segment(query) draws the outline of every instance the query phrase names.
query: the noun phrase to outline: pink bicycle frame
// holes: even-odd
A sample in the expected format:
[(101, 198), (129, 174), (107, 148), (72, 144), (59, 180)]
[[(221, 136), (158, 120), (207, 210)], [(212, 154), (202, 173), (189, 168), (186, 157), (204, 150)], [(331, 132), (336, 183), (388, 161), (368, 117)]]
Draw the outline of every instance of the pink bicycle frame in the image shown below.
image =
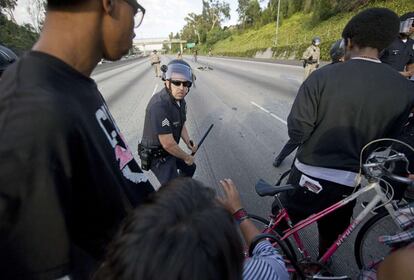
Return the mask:
[[(358, 197), (359, 195), (374, 188), (377, 193), (362, 212), (353, 220), (347, 228), (338, 238), (318, 261), (321, 263), (326, 263), (329, 259), (342, 244), (351, 234), (361, 222), (364, 218), (375, 206), (379, 201), (387, 202), (387, 199), (385, 195), (382, 191), (378, 183), (372, 183), (367, 186), (354, 193), (348, 197), (317, 213), (309, 216), (309, 217), (299, 222), (293, 226), (290, 218), (286, 209), (282, 208), (276, 216), (271, 216), (272, 220), (269, 226), (264, 232), (270, 233), (275, 230), (281, 221), (284, 220), (291, 227), (284, 231), (281, 240), (284, 240), (293, 235), (295, 241), (301, 254), (306, 258), (310, 256), (306, 249), (305, 249), (302, 241), (299, 236), (298, 231), (308, 226), (316, 221), (342, 207)], [(386, 205), (387, 211), (393, 212), (392, 208)]]

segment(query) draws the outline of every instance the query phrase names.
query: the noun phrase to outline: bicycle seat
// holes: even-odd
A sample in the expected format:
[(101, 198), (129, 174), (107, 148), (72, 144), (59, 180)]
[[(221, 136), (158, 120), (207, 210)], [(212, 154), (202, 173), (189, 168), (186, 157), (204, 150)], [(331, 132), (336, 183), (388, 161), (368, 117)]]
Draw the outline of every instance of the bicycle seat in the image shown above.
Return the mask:
[(262, 179), (261, 179), (256, 183), (255, 187), (256, 193), (260, 196), (273, 196), (279, 193), (286, 191), (295, 189), (295, 186), (289, 184), (281, 186), (274, 186), (268, 183)]

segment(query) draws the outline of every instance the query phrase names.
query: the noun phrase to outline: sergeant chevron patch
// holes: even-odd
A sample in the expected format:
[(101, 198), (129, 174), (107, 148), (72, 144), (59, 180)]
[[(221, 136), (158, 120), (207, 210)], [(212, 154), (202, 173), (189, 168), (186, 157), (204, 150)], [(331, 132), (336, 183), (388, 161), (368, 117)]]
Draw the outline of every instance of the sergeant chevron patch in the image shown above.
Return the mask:
[(162, 122), (162, 127), (166, 126), (170, 126), (170, 123), (168, 119), (166, 117)]

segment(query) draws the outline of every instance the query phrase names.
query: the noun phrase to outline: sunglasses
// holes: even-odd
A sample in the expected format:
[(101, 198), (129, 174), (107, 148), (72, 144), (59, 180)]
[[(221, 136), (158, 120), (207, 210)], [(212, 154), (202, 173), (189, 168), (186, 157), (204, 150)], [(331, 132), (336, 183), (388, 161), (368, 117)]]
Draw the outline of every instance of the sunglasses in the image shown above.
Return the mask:
[(189, 88), (190, 86), (191, 88), (192, 83), (188, 81), (181, 81), (175, 80), (171, 80), (171, 83), (176, 86), (178, 87), (182, 85), (185, 87)]
[(136, 0), (123, 0), (126, 2), (130, 5), (131, 5), (134, 10), (134, 28), (138, 28), (141, 24), (143, 20), (145, 13), (145, 8), (140, 5)]

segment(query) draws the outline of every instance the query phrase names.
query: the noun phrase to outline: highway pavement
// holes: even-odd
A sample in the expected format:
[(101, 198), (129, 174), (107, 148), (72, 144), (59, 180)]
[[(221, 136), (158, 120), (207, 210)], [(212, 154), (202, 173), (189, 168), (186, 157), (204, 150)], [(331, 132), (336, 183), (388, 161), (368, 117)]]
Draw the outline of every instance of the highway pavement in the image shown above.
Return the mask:
[[(258, 179), (262, 178), (272, 183), (276, 182), (281, 173), (289, 169), (293, 156), (288, 157), (279, 168), (272, 167), (272, 161), (288, 139), (286, 120), (295, 97), (303, 79), (303, 68), (296, 65), (279, 64), (271, 61), (260, 61), (215, 57), (199, 57), (197, 64), (188, 56), (183, 58), (192, 66), (197, 79), (186, 99), (188, 105), (187, 126), (192, 139), (198, 141), (210, 124), (215, 124), (213, 129), (196, 155), (197, 170), (194, 178), (215, 189), (218, 194), (222, 193), (218, 181), (224, 178), (231, 178), (237, 185), (246, 211), (266, 217), (269, 213), (272, 199), (259, 197), (255, 192), (254, 186)], [(136, 150), (138, 142), (142, 137), (145, 109), (151, 96), (163, 88), (163, 82), (156, 77), (148, 58), (137, 58), (98, 66), (92, 76), (96, 81), (117, 123), (134, 153), (135, 158), (139, 161)], [(341, 247), (333, 259), (332, 270), (336, 273), (350, 273), (354, 279), (357, 273), (353, 252), (353, 240), (348, 240), (349, 243)], [(313, 227), (304, 234), (307, 245), (315, 256), (318, 241), (316, 229)], [(175, 57), (162, 55), (162, 64), (166, 64)], [(157, 186), (156, 178), (150, 173), (151, 182)]]

